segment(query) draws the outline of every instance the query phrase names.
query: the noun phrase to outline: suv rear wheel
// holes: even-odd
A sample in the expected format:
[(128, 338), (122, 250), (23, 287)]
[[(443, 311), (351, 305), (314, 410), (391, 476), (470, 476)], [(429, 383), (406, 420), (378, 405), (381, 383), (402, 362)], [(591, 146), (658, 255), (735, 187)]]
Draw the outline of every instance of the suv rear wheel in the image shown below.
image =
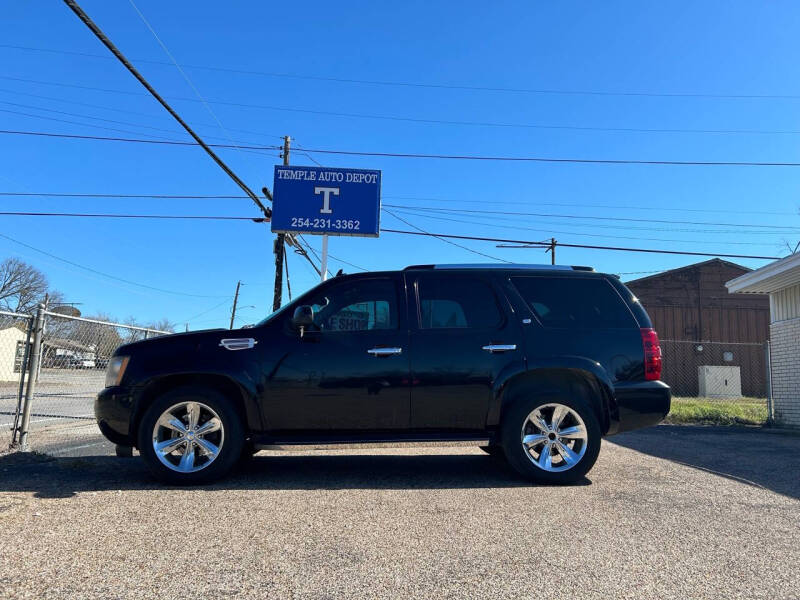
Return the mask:
[(191, 386), (173, 389), (157, 398), (145, 413), (139, 427), (138, 440), (140, 453), (153, 475), (160, 480), (170, 484), (187, 485), (210, 482), (226, 475), (236, 463), (242, 452), (244, 434), (240, 418), (228, 399), (215, 390)]
[(502, 441), (506, 456), (513, 467), (525, 477), (538, 482), (560, 484), (574, 483), (584, 477), (596, 462), (600, 448), (601, 436), (598, 421), (593, 411), (581, 402), (567, 398), (540, 398), (516, 403), (503, 420), (502, 431)]

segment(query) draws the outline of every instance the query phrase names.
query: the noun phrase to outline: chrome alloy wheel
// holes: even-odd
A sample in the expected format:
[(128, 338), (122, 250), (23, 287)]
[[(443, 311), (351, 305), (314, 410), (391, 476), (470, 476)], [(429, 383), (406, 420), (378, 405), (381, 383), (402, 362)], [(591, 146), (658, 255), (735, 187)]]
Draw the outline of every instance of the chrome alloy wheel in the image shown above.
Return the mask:
[(559, 472), (568, 470), (580, 462), (586, 452), (588, 445), (588, 433), (584, 422), (576, 411), (569, 407), (558, 403), (550, 403), (538, 407), (531, 412), (523, 423), (521, 434), (521, 442), (528, 458), (542, 470), (550, 472)]
[(160, 462), (170, 469), (182, 473), (190, 473), (202, 470), (211, 464), (219, 454), (224, 442), (224, 428), (218, 414), (207, 405), (194, 401), (177, 403), (164, 411), (157, 421), (153, 429), (152, 438), (153, 449)]

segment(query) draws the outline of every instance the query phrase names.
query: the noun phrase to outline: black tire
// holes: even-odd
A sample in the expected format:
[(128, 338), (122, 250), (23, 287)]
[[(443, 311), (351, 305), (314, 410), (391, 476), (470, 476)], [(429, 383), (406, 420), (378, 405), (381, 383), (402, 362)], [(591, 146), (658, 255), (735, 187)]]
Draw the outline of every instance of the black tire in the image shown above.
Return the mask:
[(480, 450), (481, 450), (494, 458), (504, 458), (504, 452), (502, 446), (496, 445), (488, 445), (486, 446), (479, 446)]
[[(225, 476), (234, 468), (242, 453), (245, 439), (244, 430), (241, 419), (231, 400), (216, 390), (195, 386), (184, 386), (170, 390), (157, 398), (144, 413), (138, 428), (138, 443), (139, 451), (152, 475), (160, 481), (174, 485), (194, 485), (212, 482)], [(204, 404), (217, 414), (221, 422), (224, 435), (216, 458), (207, 465), (199, 470), (191, 472), (179, 472), (164, 465), (158, 457), (153, 446), (153, 433), (156, 422), (165, 411), (171, 407), (190, 400)]]
[[(535, 482), (551, 484), (569, 484), (582, 480), (594, 465), (599, 454), (602, 436), (597, 418), (594, 411), (582, 402), (565, 396), (522, 399), (514, 403), (503, 418), (501, 426), (502, 444), (505, 455), (512, 467), (524, 477)], [(553, 404), (560, 404), (576, 412), (583, 422), (586, 432), (585, 450), (580, 458), (573, 466), (560, 471), (548, 471), (536, 464), (532, 456), (522, 443), (522, 430), (526, 423), (530, 414), (537, 408), (542, 407), (544, 411), (550, 410), (547, 406)], [(556, 454), (560, 462), (560, 455)]]

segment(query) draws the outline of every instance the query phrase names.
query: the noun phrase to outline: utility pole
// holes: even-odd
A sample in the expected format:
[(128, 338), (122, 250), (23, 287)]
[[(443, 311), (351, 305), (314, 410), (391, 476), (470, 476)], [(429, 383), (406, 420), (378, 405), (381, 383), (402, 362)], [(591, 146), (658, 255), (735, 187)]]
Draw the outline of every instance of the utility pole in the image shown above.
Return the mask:
[(237, 284), (234, 297), (231, 316), (230, 325), (230, 329), (233, 329), (237, 306), (239, 293), (241, 284), (241, 281), (238, 281)]
[[(285, 244), (285, 233), (278, 233), (274, 243), (275, 265), (275, 283), (274, 288), (273, 311), (277, 311), (280, 307), (282, 302), (283, 270)], [(284, 137), (284, 141), (282, 157), (284, 166), (289, 166), (290, 146), (291, 139), (288, 135)]]
[(551, 254), (551, 265), (555, 265), (556, 263), (556, 250), (557, 242), (555, 238), (551, 238), (550, 244), (548, 250)]

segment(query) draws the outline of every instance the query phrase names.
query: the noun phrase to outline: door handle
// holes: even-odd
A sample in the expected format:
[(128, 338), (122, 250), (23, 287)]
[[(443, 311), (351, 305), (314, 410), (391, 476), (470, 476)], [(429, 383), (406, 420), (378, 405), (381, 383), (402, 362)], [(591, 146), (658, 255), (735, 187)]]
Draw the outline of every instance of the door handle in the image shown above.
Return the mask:
[(394, 355), (398, 355), (402, 353), (402, 348), (398, 347), (378, 347), (367, 350), (367, 353), (373, 356), (378, 357), (382, 357)]
[(512, 351), (516, 350), (516, 344), (490, 344), (482, 347), (482, 349), (491, 353), (496, 353), (503, 352)]

